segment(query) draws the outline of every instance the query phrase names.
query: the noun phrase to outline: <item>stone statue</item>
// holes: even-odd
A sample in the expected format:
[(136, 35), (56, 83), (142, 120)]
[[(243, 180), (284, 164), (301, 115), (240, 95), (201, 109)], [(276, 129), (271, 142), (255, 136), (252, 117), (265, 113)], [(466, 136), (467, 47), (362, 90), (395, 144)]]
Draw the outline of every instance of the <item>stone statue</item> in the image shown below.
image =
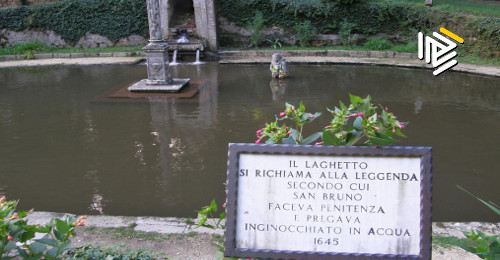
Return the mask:
[(272, 56), (272, 60), (270, 65), (270, 69), (272, 73), (272, 77), (275, 78), (284, 78), (288, 76), (288, 71), (285, 58), (284, 60), (279, 53), (274, 53)]

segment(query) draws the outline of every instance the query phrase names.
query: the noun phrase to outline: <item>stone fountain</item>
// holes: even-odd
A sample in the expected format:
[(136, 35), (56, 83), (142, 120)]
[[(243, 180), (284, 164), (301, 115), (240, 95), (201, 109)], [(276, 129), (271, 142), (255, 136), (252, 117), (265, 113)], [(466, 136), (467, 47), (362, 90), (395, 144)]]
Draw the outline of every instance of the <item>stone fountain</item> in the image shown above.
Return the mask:
[(163, 39), (162, 32), (160, 10), (160, 4), (159, 0), (147, 0), (147, 7), (150, 37), (149, 44), (145, 47), (143, 49), (146, 54), (148, 78), (140, 81), (128, 87), (128, 91), (133, 92), (178, 92), (189, 83), (189, 78), (182, 79), (172, 78), (169, 72), (168, 48), (169, 48), (168, 42)]

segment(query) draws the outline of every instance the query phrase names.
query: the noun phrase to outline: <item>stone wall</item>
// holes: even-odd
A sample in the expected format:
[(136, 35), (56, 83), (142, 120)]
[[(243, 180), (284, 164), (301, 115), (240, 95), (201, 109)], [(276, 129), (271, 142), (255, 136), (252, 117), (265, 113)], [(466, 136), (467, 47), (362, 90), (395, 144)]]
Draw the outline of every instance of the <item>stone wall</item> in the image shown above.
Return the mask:
[[(20, 0), (0, 0), (0, 9), (5, 8), (7, 8), (21, 6), (22, 1)], [(44, 4), (48, 3), (62, 1), (60, 0), (27, 0), (28, 5), (35, 5)]]
[[(219, 20), (219, 44), (223, 47), (234, 47), (247, 46), (250, 42), (251, 32), (247, 29), (227, 20), (223, 17), (219, 17), (218, 22)], [(283, 28), (276, 26), (264, 27), (262, 30), (262, 34), (261, 45), (272, 45), (277, 39), (282, 45), (294, 46), (298, 44), (298, 39), (297, 35), (291, 34), (287, 34)], [(335, 34), (320, 34), (312, 36), (310, 44), (313, 46), (336, 46), (341, 45), (341, 39), (339, 35)], [(359, 34), (353, 34), (356, 38), (356, 44), (363, 44), (366, 40), (375, 39), (386, 39), (395, 43), (399, 41), (401, 35), (395, 34), (391, 35), (383, 33), (372, 34), (367, 36)]]
[(0, 32), (0, 47), (7, 47), (19, 43), (23, 43), (35, 41), (40, 41), (49, 46), (60, 48), (66, 48), (73, 47), (85, 49), (88, 48), (99, 48), (125, 46), (143, 46), (147, 44), (146, 39), (138, 35), (132, 35), (122, 38), (114, 43), (107, 38), (100, 35), (88, 33), (83, 37), (74, 45), (70, 44), (65, 41), (58, 35), (54, 32), (50, 30), (44, 31), (30, 30), (26, 30), (18, 32), (10, 31), (3, 28)]

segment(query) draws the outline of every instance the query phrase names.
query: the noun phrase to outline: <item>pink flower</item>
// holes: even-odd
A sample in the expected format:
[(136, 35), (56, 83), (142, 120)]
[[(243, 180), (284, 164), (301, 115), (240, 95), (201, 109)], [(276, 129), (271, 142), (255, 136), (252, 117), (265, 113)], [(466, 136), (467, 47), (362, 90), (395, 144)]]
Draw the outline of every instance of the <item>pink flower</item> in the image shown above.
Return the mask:
[(329, 129), (333, 127), (329, 125), (329, 126), (324, 127), (324, 129)]
[(291, 135), (292, 133), (292, 131), (290, 131), (285, 134), (287, 135)]
[(258, 137), (260, 137), (263, 131), (261, 128), (260, 130), (256, 131), (257, 138)]
[(393, 126), (392, 131), (394, 134), (396, 131), (396, 130)]
[(11, 236), (7, 234), (7, 237), (8, 241), (14, 241), (14, 238)]
[(260, 144), (262, 140), (262, 138), (261, 138), (257, 140), (256, 139), (255, 144)]
[(357, 114), (352, 114), (345, 117), (347, 118), (345, 119), (350, 118), (357, 116)]
[(309, 116), (309, 119), (314, 119), (316, 117), (312, 116)]
[(280, 118), (282, 118), (286, 116), (286, 112), (281, 112), (279, 115)]
[(373, 125), (373, 129), (377, 131), (381, 131), (380, 130), (378, 127), (374, 126)]
[(222, 207), (225, 208), (226, 208), (226, 203), (223, 203)]
[(346, 118), (350, 118), (358, 116), (361, 117), (363, 117), (363, 113), (355, 113), (357, 114), (353, 114), (346, 116)]
[(399, 128), (403, 130), (404, 128), (405, 130), (405, 126), (404, 125), (400, 125)]
[(317, 142), (313, 145), (323, 145), (323, 142)]
[(189, 27), (192, 29), (194, 28), (194, 25), (191, 24)]

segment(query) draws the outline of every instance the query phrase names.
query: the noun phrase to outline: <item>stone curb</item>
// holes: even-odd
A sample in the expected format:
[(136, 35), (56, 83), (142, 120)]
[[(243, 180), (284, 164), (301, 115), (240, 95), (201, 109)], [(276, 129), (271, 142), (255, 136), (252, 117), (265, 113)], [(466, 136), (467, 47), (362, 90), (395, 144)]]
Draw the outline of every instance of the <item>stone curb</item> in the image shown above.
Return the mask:
[[(285, 56), (288, 63), (292, 64), (296, 63), (315, 64), (336, 64), (359, 65), (369, 65), (392, 66), (411, 68), (429, 69), (433, 69), (431, 65), (424, 62), (416, 58), (410, 59), (406, 57), (414, 56), (406, 54), (405, 55), (401, 54), (390, 58), (380, 57), (355, 57), (345, 56), (341, 57), (335, 56)], [(500, 77), (500, 67), (474, 65), (470, 64), (459, 64), (450, 70), (461, 72), (485, 76), (496, 77)], [(221, 59), (218, 63), (225, 64), (249, 64), (270, 63), (270, 56), (263, 57), (261, 56), (250, 58), (242, 57), (238, 58), (235, 55), (227, 59)], [(376, 53), (375, 55), (386, 55), (384, 54)], [(348, 55), (359, 55), (352, 53)]]
[(341, 50), (285, 50), (281, 51), (277, 50), (259, 50), (257, 51), (220, 51), (219, 55), (221, 59), (228, 59), (235, 58), (239, 59), (249, 57), (271, 57), (273, 53), (279, 52), (282, 56), (293, 57), (320, 56), (323, 57), (365, 57), (388, 58), (418, 58), (418, 55), (414, 53), (400, 53), (396, 52), (374, 51)]
[[(184, 218), (164, 217), (149, 217), (145, 216), (141, 217), (117, 216), (99, 216), (94, 215), (86, 217), (85, 224), (86, 227), (107, 228), (132, 228), (133, 226), (134, 231), (153, 232), (164, 234), (185, 234), (195, 232), (193, 233), (206, 234), (216, 234), (223, 235), (223, 230), (219, 229), (217, 230), (201, 227), (196, 229), (196, 224), (187, 224), (188, 219)], [(28, 224), (35, 224), (45, 225), (53, 218), (64, 218), (69, 215), (75, 215), (66, 213), (40, 212), (35, 212), (27, 216)], [(211, 223), (212, 219), (209, 219), (207, 223)]]
[(122, 64), (136, 64), (140, 62), (145, 59), (142, 57), (87, 57), (83, 58), (54, 58), (50, 59), (30, 60), (19, 60), (0, 62), (0, 68), (26, 67), (50, 66), (63, 65), (99, 65)]
[[(98, 57), (138, 57), (145, 56), (145, 53), (142, 51), (135, 51), (133, 52), (121, 52), (99, 53), (60, 53), (38, 54), (34, 54), (32, 59), (42, 59), (63, 58), (75, 58)], [(24, 59), (22, 55), (4, 55), (0, 57), (0, 62), (3, 61), (26, 60), (31, 60), (29, 59)]]
[[(136, 231), (151, 232), (166, 234), (184, 234), (193, 232), (195, 233), (216, 234), (223, 235), (223, 231), (210, 229), (201, 227), (196, 229), (194, 224), (187, 224), (188, 219), (184, 218), (164, 217), (153, 217), (143, 216), (139, 217), (121, 216), (106, 216), (90, 215), (85, 221), (86, 227), (107, 228), (123, 228), (128, 227), (132, 228)], [(500, 235), (500, 223), (474, 222), (434, 222), (432, 226), (433, 230), (433, 236), (465, 238), (462, 232), (470, 232), (471, 230), (480, 231), (488, 235)], [(35, 212), (27, 217), (29, 224), (38, 224), (42, 225), (47, 224), (53, 218), (63, 218), (68, 215), (73, 214), (46, 212)], [(212, 220), (208, 220), (209, 224)]]

